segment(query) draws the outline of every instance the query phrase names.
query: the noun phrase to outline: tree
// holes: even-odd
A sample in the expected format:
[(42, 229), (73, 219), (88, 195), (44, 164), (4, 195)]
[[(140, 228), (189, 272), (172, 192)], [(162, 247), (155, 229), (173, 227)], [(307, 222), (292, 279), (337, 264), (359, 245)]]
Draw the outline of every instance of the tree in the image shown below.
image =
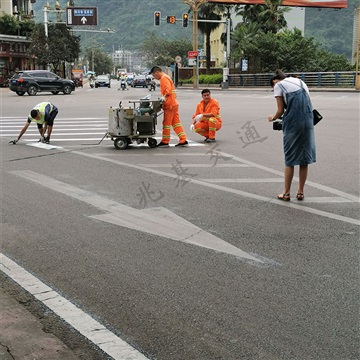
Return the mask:
[[(208, 72), (211, 67), (211, 49), (210, 38), (211, 32), (218, 28), (221, 24), (218, 22), (204, 22), (198, 21), (198, 27), (200, 32), (204, 34), (205, 38), (206, 68)], [(214, 4), (204, 3), (199, 7), (198, 18), (200, 20), (214, 20), (218, 21), (222, 19), (222, 16), (219, 14), (220, 10), (218, 5)]]
[(3, 16), (0, 16), (0, 34), (12, 35), (25, 36), (29, 36), (31, 33), (35, 25), (35, 22), (31, 20), (21, 21), (20, 21), (15, 17), (8, 14), (4, 14)]
[(179, 56), (184, 60), (187, 56), (188, 51), (192, 50), (192, 44), (188, 39), (175, 40), (171, 41), (161, 37), (157, 37), (154, 32), (150, 32), (145, 38), (142, 45), (140, 49), (140, 53), (141, 53), (147, 66), (151, 68), (154, 64), (161, 66), (168, 66), (174, 63), (174, 57)]
[(287, 23), (285, 19), (284, 14), (290, 10), (289, 8), (281, 6), (283, 0), (265, 0), (265, 4), (264, 9), (259, 15), (261, 19), (261, 22), (263, 25), (264, 32), (269, 32), (276, 33), (281, 30), (287, 27)]
[(247, 25), (254, 23), (259, 24), (261, 31), (265, 32), (265, 33), (269, 32), (276, 33), (282, 29), (287, 27), (287, 23), (285, 19), (284, 14), (291, 9), (281, 6), (282, 0), (265, 0), (263, 5), (258, 4), (252, 5), (246, 5), (240, 8), (237, 14), (243, 16), (243, 23)]
[(80, 53), (80, 37), (71, 34), (68, 28), (63, 24), (50, 24), (48, 27), (48, 37), (45, 36), (45, 30), (43, 24), (37, 24), (34, 29), (31, 37), (32, 43), (29, 49), (30, 55), (35, 56), (38, 64), (44, 66), (51, 64), (56, 73), (59, 69), (60, 65), (64, 62), (74, 62)]
[(109, 57), (110, 56), (98, 48), (87, 48), (86, 51), (86, 55), (87, 59), (90, 59), (90, 67), (91, 69), (92, 61), (92, 57), (94, 60), (94, 70), (96, 74), (108, 74), (113, 72), (113, 66), (112, 59)]
[(19, 22), (14, 18), (16, 17), (6, 14), (4, 14), (4, 15), (0, 17), (0, 34), (13, 35), (18, 35), (20, 28)]
[[(266, 33), (261, 32), (247, 41), (242, 41), (241, 48), (249, 59), (249, 70), (254, 73), (259, 72), (272, 72), (277, 69), (281, 69), (285, 72), (333, 71), (346, 70), (351, 70), (351, 65), (344, 55), (333, 54), (321, 48), (321, 44), (315, 42), (313, 38), (304, 38), (297, 28), (292, 30), (285, 30), (275, 34), (271, 32)], [(234, 35), (240, 33), (239, 29)]]
[(260, 26), (257, 22), (252, 22), (247, 25), (243, 23), (238, 24), (234, 30), (231, 34), (231, 60), (236, 62), (240, 59), (249, 55), (245, 52), (248, 48), (253, 38), (255, 38), (261, 31)]

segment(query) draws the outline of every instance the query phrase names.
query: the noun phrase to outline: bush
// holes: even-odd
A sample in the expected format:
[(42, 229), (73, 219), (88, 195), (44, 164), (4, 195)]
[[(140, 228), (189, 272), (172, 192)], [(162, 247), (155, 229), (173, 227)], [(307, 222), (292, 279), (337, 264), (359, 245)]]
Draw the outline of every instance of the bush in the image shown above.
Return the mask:
[[(199, 84), (221, 84), (223, 79), (223, 75), (221, 74), (214, 74), (212, 75), (199, 75)], [(179, 79), (179, 83), (186, 84), (193, 84), (194, 82), (194, 77), (190, 77), (192, 78), (184, 79)]]
[(211, 75), (200, 75), (199, 78), (199, 83), (202, 84), (221, 84), (221, 83), (223, 79), (223, 75), (221, 74), (215, 74)]

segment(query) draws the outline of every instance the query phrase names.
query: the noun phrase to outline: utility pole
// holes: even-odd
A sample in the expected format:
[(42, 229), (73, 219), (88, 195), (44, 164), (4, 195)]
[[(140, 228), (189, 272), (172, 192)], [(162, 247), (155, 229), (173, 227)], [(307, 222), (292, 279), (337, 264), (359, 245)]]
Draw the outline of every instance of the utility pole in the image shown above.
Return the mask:
[(356, 10), (356, 16), (358, 28), (357, 29), (357, 33), (356, 52), (356, 59), (355, 74), (356, 78), (355, 82), (356, 90), (360, 90), (360, 85), (359, 66), (359, 61), (360, 41), (360, 5)]

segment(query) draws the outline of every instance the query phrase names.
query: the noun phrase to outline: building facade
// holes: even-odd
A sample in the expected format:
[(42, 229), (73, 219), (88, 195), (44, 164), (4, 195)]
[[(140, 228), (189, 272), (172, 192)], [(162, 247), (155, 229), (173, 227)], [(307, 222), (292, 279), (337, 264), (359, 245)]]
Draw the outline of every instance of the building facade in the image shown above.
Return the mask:
[[(7, 81), (13, 74), (16, 70), (31, 69), (35, 66), (28, 55), (28, 48), (31, 42), (30, 40), (23, 36), (0, 34), (0, 86), (6, 85)], [(36, 0), (0, 0), (0, 16), (5, 14), (15, 16), (19, 21), (24, 20), (32, 19), (34, 15), (32, 8), (32, 4), (36, 2)]]

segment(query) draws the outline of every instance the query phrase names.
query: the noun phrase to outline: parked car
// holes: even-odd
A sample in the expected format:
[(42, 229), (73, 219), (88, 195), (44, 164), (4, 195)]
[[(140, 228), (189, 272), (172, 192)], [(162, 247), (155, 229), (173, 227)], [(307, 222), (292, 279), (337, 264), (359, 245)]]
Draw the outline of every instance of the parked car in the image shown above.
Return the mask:
[(57, 93), (62, 92), (66, 95), (71, 94), (71, 92), (75, 90), (75, 85), (72, 80), (64, 79), (53, 73), (45, 70), (28, 70), (24, 71), (20, 71), (13, 75), (13, 76), (10, 80), (9, 86), (10, 90), (15, 92), (17, 95), (22, 96), (27, 92), (29, 96), (33, 96), (40, 92), (50, 92), (54, 94), (59, 94)]
[(147, 87), (146, 75), (138, 75), (136, 76), (135, 76), (133, 81), (132, 84), (133, 87)]
[(111, 86), (110, 79), (108, 75), (98, 75), (95, 80), (95, 88), (102, 87), (106, 87), (110, 88)]

